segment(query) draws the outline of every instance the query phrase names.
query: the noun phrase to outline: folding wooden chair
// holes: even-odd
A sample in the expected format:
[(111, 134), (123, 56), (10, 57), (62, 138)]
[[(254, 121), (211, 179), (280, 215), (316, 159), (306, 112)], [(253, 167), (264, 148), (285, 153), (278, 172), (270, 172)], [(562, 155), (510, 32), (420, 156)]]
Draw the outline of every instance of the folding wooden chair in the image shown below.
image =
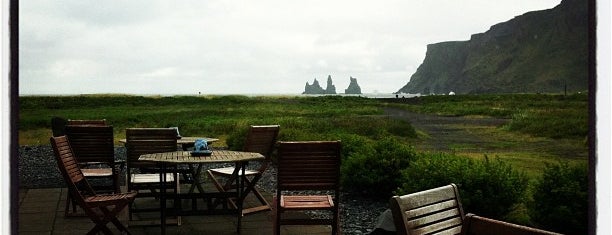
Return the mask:
[[(257, 212), (269, 210), (271, 209), (270, 205), (257, 188), (256, 185), (262, 175), (268, 167), (270, 163), (270, 159), (280, 128), (278, 125), (266, 125), (262, 126), (250, 126), (246, 139), (243, 151), (250, 152), (256, 152), (264, 155), (266, 159), (257, 170), (252, 170), (246, 169), (244, 175), (245, 185), (244, 198), (252, 191), (260, 203), (262, 205), (243, 209), (242, 214), (244, 215)], [(222, 168), (211, 169), (207, 171), (209, 177), (220, 192), (224, 192), (236, 188), (234, 173), (236, 167), (228, 167)], [(222, 185), (216, 177), (222, 177), (226, 179), (224, 184)], [(236, 208), (235, 200), (229, 200), (232, 207)], [(241, 170), (238, 174), (242, 174)]]
[(105, 234), (113, 234), (111, 230), (105, 225), (111, 222), (123, 233), (131, 234), (126, 228), (117, 218), (118, 213), (122, 211), (129, 203), (133, 201), (137, 193), (135, 192), (107, 194), (96, 194), (80, 169), (75, 158), (68, 139), (65, 135), (58, 137), (51, 137), (50, 140), (61, 174), (68, 185), (69, 191), (77, 204), (83, 208), (86, 214), (96, 225), (86, 234), (96, 234), (101, 231)]
[[(280, 234), (280, 229), (282, 225), (331, 225), (333, 235), (340, 233), (339, 218), (339, 183), (341, 156), (340, 157), (341, 145), (340, 141), (303, 141), (301, 142), (279, 142), (278, 147), (278, 158), (277, 187), (273, 210), (274, 218), (274, 230), (275, 234)], [(282, 218), (283, 213), (287, 211), (307, 211), (309, 210), (316, 210), (329, 211), (331, 218), (315, 219), (300, 219)], [(319, 195), (308, 195), (312, 190), (319, 190), (331, 192), (331, 194)], [(301, 194), (297, 195), (295, 193), (300, 191), (308, 193), (305, 195)]]
[[(95, 191), (113, 192), (120, 193), (119, 174), (119, 169), (116, 164), (119, 164), (115, 161), (114, 152), (114, 146), (113, 127), (105, 125), (65, 125), (65, 133), (70, 141), (77, 161), (84, 176), (90, 179), (110, 179), (110, 185), (107, 183), (102, 183), (98, 180), (93, 184)], [(66, 216), (70, 216), (68, 208), (71, 202), (69, 194), (66, 205)], [(76, 211), (76, 207), (73, 203), (73, 215)]]
[[(157, 190), (160, 185), (160, 170), (157, 164), (150, 162), (144, 162), (137, 160), (141, 155), (145, 154), (177, 151), (177, 145), (176, 130), (172, 128), (126, 128), (126, 135), (127, 171), (127, 186), (128, 190), (139, 191), (138, 197), (159, 197)], [(169, 188), (174, 188), (174, 190), (179, 190), (178, 178), (175, 173), (166, 173), (166, 179), (169, 184), (164, 187)], [(133, 220), (133, 212), (142, 212), (159, 211), (159, 207), (151, 208), (136, 208), (131, 204), (129, 208), (129, 219)], [(143, 190), (151, 191), (148, 194), (140, 191)]]
[(461, 234), (462, 227), (464, 219), (464, 213), (460, 202), (459, 193), (456, 185), (450, 183), (450, 185), (401, 196), (395, 196), (390, 199), (390, 208), (392, 212), (395, 225), (398, 235), (431, 234)]

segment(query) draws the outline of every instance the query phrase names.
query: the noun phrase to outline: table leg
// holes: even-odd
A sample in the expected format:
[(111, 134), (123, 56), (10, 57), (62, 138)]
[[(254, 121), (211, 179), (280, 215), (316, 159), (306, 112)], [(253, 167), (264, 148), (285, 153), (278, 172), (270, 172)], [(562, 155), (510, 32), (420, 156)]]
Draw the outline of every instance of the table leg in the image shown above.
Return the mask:
[(165, 214), (166, 210), (166, 197), (165, 199), (166, 191), (165, 185), (166, 179), (166, 164), (162, 162), (161, 166), (160, 183), (160, 220), (161, 234), (164, 235), (166, 231), (166, 218)]
[(202, 193), (204, 193), (204, 189), (202, 188), (201, 183), (199, 178), (201, 174), (202, 166), (202, 164), (197, 164), (197, 168), (194, 168), (192, 164), (189, 164), (189, 170), (190, 170), (193, 177), (193, 181), (191, 187), (190, 185), (189, 193), (193, 193), (195, 189), (195, 187), (197, 187), (199, 192)]
[[(194, 168), (192, 164), (188, 164), (189, 168), (190, 171), (193, 177), (192, 183), (188, 192), (190, 194), (194, 193), (196, 186), (200, 194), (202, 194), (205, 192), (202, 186), (200, 181), (200, 177), (202, 169), (202, 164), (197, 164), (197, 168)], [(197, 210), (197, 198), (193, 198), (192, 201), (192, 208), (193, 210)]]
[(241, 227), (241, 221), (243, 214), (242, 215), (243, 208), (243, 204), (244, 198), (243, 194), (244, 182), (246, 163), (242, 162), (237, 162), (236, 165), (241, 173), (236, 177), (237, 183), (236, 181), (237, 189), (237, 206), (238, 216), (237, 229), (237, 233), (240, 233)]

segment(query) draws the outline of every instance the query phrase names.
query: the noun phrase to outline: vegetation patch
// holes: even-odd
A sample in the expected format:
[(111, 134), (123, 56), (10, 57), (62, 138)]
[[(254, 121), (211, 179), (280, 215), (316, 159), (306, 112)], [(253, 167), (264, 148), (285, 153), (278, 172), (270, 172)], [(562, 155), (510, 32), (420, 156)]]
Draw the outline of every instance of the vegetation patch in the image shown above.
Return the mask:
[[(277, 124), (281, 126), (278, 140), (342, 140), (342, 176), (343, 190), (386, 201), (390, 195), (414, 192), (453, 183), (458, 184), (466, 211), (528, 225), (557, 226), (543, 219), (547, 213), (562, 213), (587, 207), (582, 197), (587, 192), (581, 183), (571, 183), (582, 177), (574, 168), (585, 172), (588, 149), (585, 138), (588, 128), (588, 97), (582, 94), (568, 96), (554, 95), (479, 95), (429, 96), (406, 99), (377, 100), (358, 97), (325, 96), (319, 97), (184, 96), (162, 97), (114, 95), (92, 96), (20, 96), (19, 145), (46, 145), (51, 134), (50, 119), (56, 116), (72, 119), (106, 119), (114, 128), (116, 141), (125, 137), (125, 127), (167, 127), (178, 126), (183, 136), (207, 136), (221, 139), (213, 145), (242, 150), (248, 125)], [(409, 118), (398, 119), (386, 113), (389, 107), (418, 113), (442, 115), (421, 122), (430, 124), (430, 129), (415, 128), (417, 120)], [(546, 190), (557, 192), (570, 198), (565, 201), (546, 194)], [(546, 166), (563, 159), (566, 165), (555, 167)], [(568, 221), (567, 224), (581, 226), (582, 221)], [(443, 134), (430, 132), (437, 129)], [(549, 188), (548, 184), (555, 184), (555, 188)]]

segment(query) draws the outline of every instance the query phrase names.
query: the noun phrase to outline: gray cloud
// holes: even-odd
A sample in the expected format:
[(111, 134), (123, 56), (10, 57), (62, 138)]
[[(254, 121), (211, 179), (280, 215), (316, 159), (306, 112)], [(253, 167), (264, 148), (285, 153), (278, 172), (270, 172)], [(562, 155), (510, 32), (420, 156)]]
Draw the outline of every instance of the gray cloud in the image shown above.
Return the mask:
[(58, 1), (32, 0), (20, 2), (20, 94), (132, 93), (141, 94), (250, 93), (301, 93), (304, 83), (315, 78), (324, 81), (331, 74), (338, 91), (343, 91), (348, 85), (350, 76), (357, 77), (364, 92), (394, 92), (406, 83), (423, 59), (427, 44), (451, 40), (467, 40), (471, 34), (486, 31), (490, 26), (531, 10), (551, 8), (558, 4), (560, 0), (520, 0), (489, 1), (481, 0), (457, 1), (445, 0), (423, 1), (303, 1), (298, 2), (275, 0), (253, 1)]

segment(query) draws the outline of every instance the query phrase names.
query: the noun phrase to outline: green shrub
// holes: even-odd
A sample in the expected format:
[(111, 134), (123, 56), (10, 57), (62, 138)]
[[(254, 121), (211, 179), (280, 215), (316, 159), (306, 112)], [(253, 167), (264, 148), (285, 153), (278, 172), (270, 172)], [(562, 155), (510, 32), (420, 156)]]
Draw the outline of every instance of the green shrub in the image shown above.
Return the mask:
[(454, 183), (458, 186), (460, 191), (461, 201), (466, 212), (474, 213), (479, 215), (502, 219), (509, 213), (515, 204), (521, 201), (525, 194), (529, 179), (523, 174), (513, 169), (511, 165), (498, 159), (490, 160), (486, 157), (482, 160), (476, 160), (449, 154), (422, 154), (406, 169), (402, 171), (402, 181), (401, 188), (395, 193), (399, 195), (411, 193)]
[(570, 165), (566, 162), (562, 162), (557, 164), (548, 164), (543, 171), (543, 176), (536, 182), (533, 198), (533, 204), (530, 209), (532, 220), (537, 225), (550, 230), (568, 234), (587, 234), (588, 200), (588, 167), (584, 164)]
[(416, 154), (413, 148), (400, 142), (394, 138), (389, 137), (373, 142), (369, 142), (358, 138), (343, 140), (343, 149), (345, 149), (345, 160), (342, 164), (342, 181), (345, 190), (361, 193), (368, 196), (386, 198), (390, 196), (395, 189), (399, 186), (401, 170), (407, 168), (410, 161), (414, 158)]
[(227, 145), (228, 145), (228, 149), (233, 150), (238, 150), (238, 151), (242, 150), (246, 141), (247, 134), (248, 130), (248, 126), (245, 126), (241, 128), (235, 128), (229, 135), (226, 141)]

